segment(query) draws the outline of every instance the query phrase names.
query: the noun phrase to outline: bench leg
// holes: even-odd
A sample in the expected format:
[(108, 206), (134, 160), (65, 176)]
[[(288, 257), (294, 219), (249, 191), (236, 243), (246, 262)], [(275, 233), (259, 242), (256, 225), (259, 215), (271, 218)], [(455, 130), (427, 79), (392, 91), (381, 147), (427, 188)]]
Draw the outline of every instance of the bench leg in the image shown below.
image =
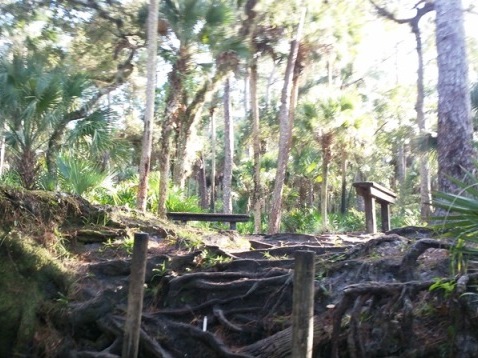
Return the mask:
[(389, 231), (391, 227), (390, 222), (390, 211), (389, 204), (384, 202), (385, 203), (381, 203), (381, 211), (382, 231), (384, 232)]
[(370, 196), (364, 196), (365, 211), (366, 223), (366, 229), (367, 233), (377, 233), (376, 222), (375, 203), (375, 199)]
[(230, 230), (236, 230), (236, 222), (230, 222)]

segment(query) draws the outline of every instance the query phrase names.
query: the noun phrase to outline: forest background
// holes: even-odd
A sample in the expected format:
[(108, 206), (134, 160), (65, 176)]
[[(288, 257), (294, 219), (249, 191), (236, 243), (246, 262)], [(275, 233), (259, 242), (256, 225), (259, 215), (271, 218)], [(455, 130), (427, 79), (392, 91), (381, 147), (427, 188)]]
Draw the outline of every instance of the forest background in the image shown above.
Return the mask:
[[(3, 131), (0, 161), (1, 182), (31, 189), (57, 190), (80, 195), (95, 203), (123, 205), (164, 215), (166, 211), (202, 211), (254, 213), (254, 222), (238, 225), (243, 232), (295, 232), (350, 231), (362, 228), (364, 223), (351, 183), (357, 181), (376, 181), (397, 192), (399, 200), (393, 208), (393, 226), (424, 224), (430, 214), (431, 191), (439, 189), (438, 162), (436, 153), (438, 104), (438, 72), (434, 12), (429, 2), (385, 1), (283, 1), (171, 0), (147, 3), (132, 1), (21, 1), (7, 0), (0, 5), (0, 115)], [(150, 155), (144, 147), (148, 76), (147, 27), (148, 7), (160, 4), (154, 22), (156, 41), (149, 31), (149, 43), (154, 43), (153, 88)], [(470, 1), (463, 3), (470, 84), (478, 81), (478, 31), (473, 25), (478, 16)], [(478, 85), (470, 86), (475, 128), (478, 124)], [(417, 38), (420, 42), (423, 96), (420, 100), (420, 77)], [(146, 189), (143, 202), (139, 194)]]

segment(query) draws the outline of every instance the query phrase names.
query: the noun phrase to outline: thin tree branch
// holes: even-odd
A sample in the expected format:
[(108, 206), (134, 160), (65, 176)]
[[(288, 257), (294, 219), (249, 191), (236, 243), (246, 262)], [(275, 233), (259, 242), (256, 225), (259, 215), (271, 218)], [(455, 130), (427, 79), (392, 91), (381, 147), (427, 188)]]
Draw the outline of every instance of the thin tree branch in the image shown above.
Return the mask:
[[(413, 24), (418, 22), (422, 16), (426, 15), (425, 14), (434, 10), (434, 3), (427, 1), (423, 0), (418, 2), (414, 7), (416, 9), (416, 13), (414, 17), (401, 19), (398, 18), (392, 13), (385, 8), (380, 6), (373, 1), (375, 0), (369, 0), (379, 15), (400, 24), (409, 23), (413, 28)], [(418, 7), (421, 3), (425, 3), (423, 7)]]

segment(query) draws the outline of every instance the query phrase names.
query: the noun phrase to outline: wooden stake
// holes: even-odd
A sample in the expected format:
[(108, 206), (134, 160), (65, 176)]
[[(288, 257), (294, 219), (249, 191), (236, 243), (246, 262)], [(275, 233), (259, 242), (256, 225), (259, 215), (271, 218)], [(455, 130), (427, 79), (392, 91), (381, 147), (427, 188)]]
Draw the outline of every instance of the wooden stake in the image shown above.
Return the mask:
[(315, 255), (313, 251), (296, 251), (295, 256), (294, 283), (293, 290), (292, 335), (292, 357), (297, 358), (311, 358), (313, 349), (313, 323), (315, 267), (314, 263)]
[(144, 286), (147, 256), (147, 251), (149, 235), (146, 233), (136, 233), (134, 237), (133, 253), (132, 258), (129, 281), (129, 289), (127, 315), (126, 317), (124, 337), (122, 354), (122, 358), (136, 358), (138, 355), (141, 320), (143, 304)]

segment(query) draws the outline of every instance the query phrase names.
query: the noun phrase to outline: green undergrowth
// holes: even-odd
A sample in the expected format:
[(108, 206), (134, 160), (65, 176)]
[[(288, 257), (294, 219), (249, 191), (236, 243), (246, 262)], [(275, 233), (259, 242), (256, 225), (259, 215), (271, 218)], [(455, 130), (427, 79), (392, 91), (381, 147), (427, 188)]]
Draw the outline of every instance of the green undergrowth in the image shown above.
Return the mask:
[(37, 330), (42, 323), (40, 307), (47, 300), (53, 300), (66, 294), (71, 278), (67, 271), (62, 265), (47, 249), (42, 247), (32, 239), (19, 232), (2, 232), (0, 236), (0, 290), (0, 348), (0, 357), (19, 356), (32, 356), (35, 352), (31, 351)]

